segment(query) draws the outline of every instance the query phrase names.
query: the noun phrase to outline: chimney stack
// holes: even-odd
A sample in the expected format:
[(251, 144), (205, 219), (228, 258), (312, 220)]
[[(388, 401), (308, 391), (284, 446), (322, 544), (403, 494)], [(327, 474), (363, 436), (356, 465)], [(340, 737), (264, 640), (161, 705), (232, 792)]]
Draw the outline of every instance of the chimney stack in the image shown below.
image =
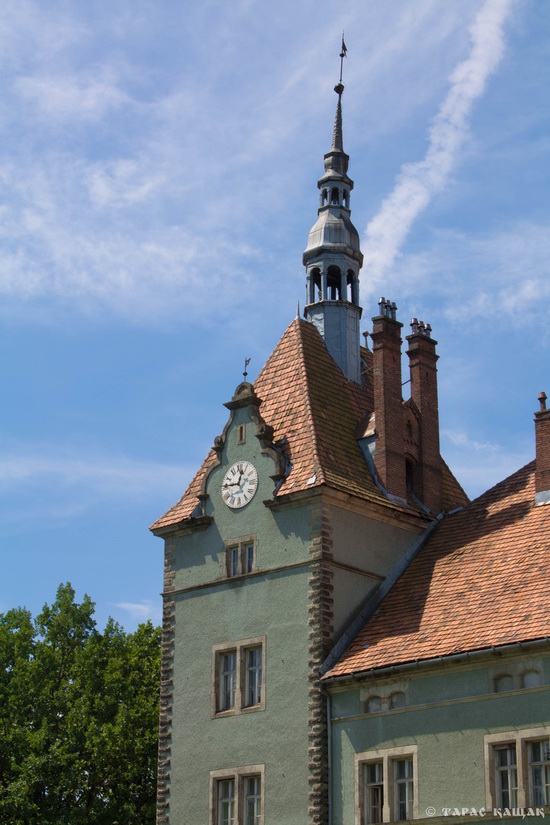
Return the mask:
[(374, 458), (376, 470), (382, 484), (390, 494), (406, 502), (407, 497), (405, 461), (403, 438), (403, 410), (401, 364), (401, 332), (402, 324), (396, 320), (396, 305), (382, 297), (379, 301), (379, 315), (373, 318), (373, 331), (371, 336), (373, 345), (374, 400), (376, 431), (376, 442)]
[(439, 438), (439, 425), (436, 363), (438, 359), (436, 352), (437, 341), (431, 338), (431, 326), (413, 318), (411, 322), (412, 334), (406, 337), (409, 345), (408, 354), (410, 366), (411, 398), (420, 412), (420, 459), (417, 469), (418, 487), (417, 496), (429, 509), (432, 514), (438, 514), (442, 507), (442, 475)]
[(545, 504), (550, 503), (550, 409), (546, 408), (547, 395), (541, 391), (538, 396), (540, 408), (535, 414), (536, 461), (535, 482), (535, 498), (536, 504)]

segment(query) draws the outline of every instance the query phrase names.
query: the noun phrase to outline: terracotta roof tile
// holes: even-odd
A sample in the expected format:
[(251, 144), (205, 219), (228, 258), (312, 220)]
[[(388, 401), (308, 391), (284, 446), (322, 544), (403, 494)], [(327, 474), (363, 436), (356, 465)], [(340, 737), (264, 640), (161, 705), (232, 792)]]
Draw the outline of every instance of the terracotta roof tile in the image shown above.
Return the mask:
[[(388, 500), (376, 485), (357, 442), (356, 430), (360, 421), (373, 410), (373, 393), (370, 379), (361, 386), (347, 380), (330, 355), (317, 329), (310, 323), (296, 319), (288, 327), (254, 384), (255, 393), (263, 400), (260, 412), (267, 424), (274, 428), (274, 442), (285, 440), (285, 450), (293, 468), (278, 491), (278, 496), (313, 488), (322, 484), (388, 505)], [(152, 525), (151, 530), (169, 526), (190, 518), (196, 507), (202, 479), (215, 460), (215, 454), (211, 452), (180, 501)], [(465, 494), (443, 462), (443, 482), (447, 507), (468, 501)], [(362, 349), (363, 358), (369, 363), (373, 353)]]
[(341, 676), (382, 667), (550, 636), (550, 615), (548, 611), (548, 583), (550, 571), (550, 506), (534, 506), (534, 461), (478, 498), (462, 511), (446, 519), (433, 534), (337, 663), (325, 677)]

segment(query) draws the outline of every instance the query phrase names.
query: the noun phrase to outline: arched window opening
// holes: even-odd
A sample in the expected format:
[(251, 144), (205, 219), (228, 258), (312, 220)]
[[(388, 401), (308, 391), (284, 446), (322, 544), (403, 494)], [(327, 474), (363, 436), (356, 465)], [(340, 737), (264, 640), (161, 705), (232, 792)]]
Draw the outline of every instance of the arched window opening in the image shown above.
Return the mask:
[(328, 191), (325, 187), (322, 191), (321, 196), (321, 206), (323, 206), (327, 204), (328, 200)]
[(371, 713), (380, 711), (382, 708), (382, 702), (381, 697), (377, 696), (371, 696), (366, 702), (366, 712)]
[(338, 266), (331, 265), (327, 271), (327, 298), (330, 300), (342, 300), (341, 291), (341, 272)]
[[(415, 464), (413, 460), (407, 457), (405, 460), (406, 480), (406, 485), (407, 491), (411, 492), (415, 492), (416, 480), (416, 469)], [(409, 421), (407, 424), (407, 430), (410, 425), (412, 432), (412, 426)]]
[(535, 670), (528, 670), (521, 674), (521, 682), (522, 688), (530, 688), (537, 687), (541, 685), (541, 675), (539, 671)]
[(401, 691), (397, 691), (390, 695), (390, 708), (392, 709), (401, 708), (405, 706), (406, 702), (406, 698), (405, 693)]
[(347, 272), (346, 282), (347, 284), (347, 293), (346, 300), (348, 300), (355, 305), (359, 305), (358, 287), (358, 283), (357, 279), (353, 270), (349, 269)]
[(343, 205), (347, 208), (349, 208), (349, 194), (348, 190), (344, 190), (343, 195)]
[(331, 191), (331, 204), (339, 205), (339, 191), (337, 187), (333, 187)]
[(509, 674), (503, 674), (496, 677), (494, 681), (494, 686), (495, 692), (503, 692), (508, 691), (513, 689), (513, 676)]
[[(316, 300), (318, 301), (322, 301), (322, 281), (320, 268), (316, 267), (311, 270), (310, 279), (310, 293), (308, 297), (309, 302), (313, 304)], [(317, 297), (315, 296), (317, 291)]]

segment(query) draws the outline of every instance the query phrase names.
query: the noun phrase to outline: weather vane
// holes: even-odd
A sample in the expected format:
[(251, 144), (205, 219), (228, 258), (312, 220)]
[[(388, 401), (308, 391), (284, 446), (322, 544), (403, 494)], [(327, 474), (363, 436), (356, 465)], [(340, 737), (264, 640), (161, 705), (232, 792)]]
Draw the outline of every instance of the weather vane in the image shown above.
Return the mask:
[(244, 366), (244, 370), (243, 375), (244, 379), (246, 380), (248, 374), (247, 369), (251, 359), (249, 358), (245, 358)]
[(341, 51), (339, 55), (341, 60), (340, 73), (339, 83), (342, 84), (343, 72), (343, 61), (347, 54), (347, 48), (344, 39), (344, 33), (343, 31), (342, 36)]

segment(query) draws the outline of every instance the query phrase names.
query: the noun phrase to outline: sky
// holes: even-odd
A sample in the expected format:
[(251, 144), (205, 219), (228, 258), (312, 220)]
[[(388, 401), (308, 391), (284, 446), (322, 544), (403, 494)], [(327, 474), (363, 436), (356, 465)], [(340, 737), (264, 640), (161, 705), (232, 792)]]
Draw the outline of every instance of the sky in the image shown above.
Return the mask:
[(438, 343), (441, 453), (472, 498), (534, 458), (533, 416), (541, 389), (550, 396), (550, 84), (548, 0), (346, 0), (276, 0), (179, 0), (4, 0), (0, 6), (0, 388), (0, 612), (23, 605), (36, 615), (62, 582), (71, 581), (79, 601), (86, 592), (95, 602), (98, 627), (111, 615), (130, 631), (147, 618), (160, 623), (164, 544), (147, 527), (177, 501), (227, 420), (226, 402), (242, 378), (244, 358), (252, 381), (305, 300), (305, 274), (301, 258), (318, 206), (317, 184), (332, 137), (342, 31), (348, 50), (344, 65), (344, 147), (350, 158), (352, 220), (359, 231), (365, 260), (361, 275), (362, 329), (369, 329), (380, 295), (396, 302), (406, 335), (411, 316), (431, 324)]

